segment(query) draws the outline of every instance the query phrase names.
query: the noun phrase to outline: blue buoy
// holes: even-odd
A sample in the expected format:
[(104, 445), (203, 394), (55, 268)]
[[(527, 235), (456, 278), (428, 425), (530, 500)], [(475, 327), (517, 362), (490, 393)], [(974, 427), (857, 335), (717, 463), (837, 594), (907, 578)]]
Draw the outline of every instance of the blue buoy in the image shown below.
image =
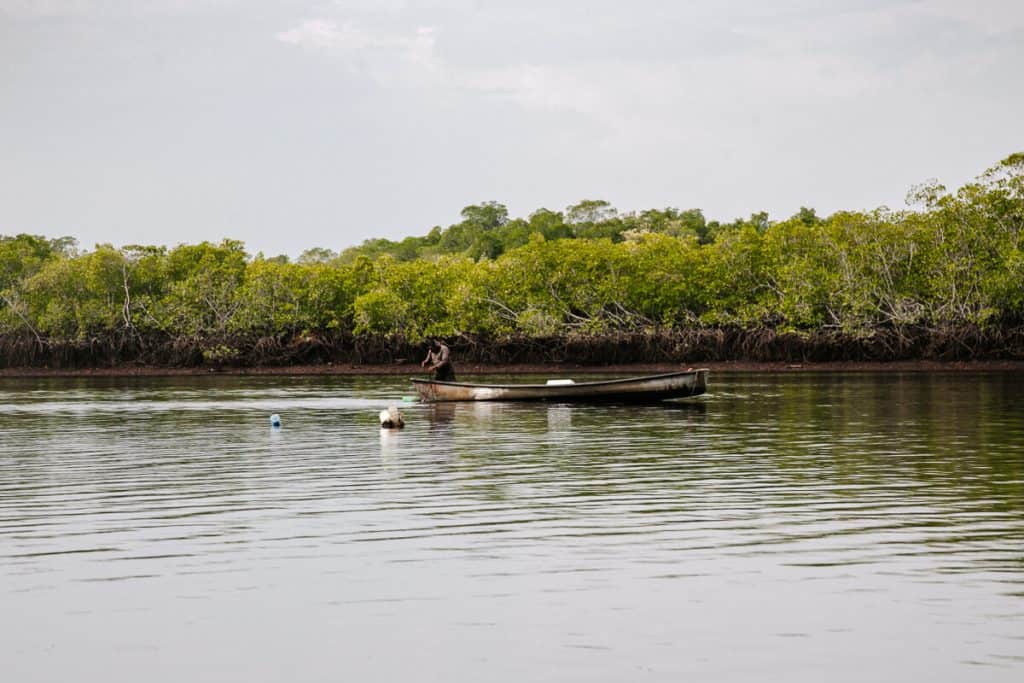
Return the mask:
[(272, 427), (277, 428), (281, 428), (281, 420), (279, 414), (274, 414), (270, 416), (270, 422)]

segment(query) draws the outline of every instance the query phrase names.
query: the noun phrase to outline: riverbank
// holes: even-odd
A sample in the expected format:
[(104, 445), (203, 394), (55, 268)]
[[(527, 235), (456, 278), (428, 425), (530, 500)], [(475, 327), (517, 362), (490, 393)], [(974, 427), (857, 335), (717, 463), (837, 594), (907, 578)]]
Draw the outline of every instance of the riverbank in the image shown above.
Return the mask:
[[(950, 372), (1024, 372), (1024, 361), (951, 361), (947, 362), (919, 360), (883, 362), (814, 362), (796, 363), (774, 362), (713, 362), (685, 365), (670, 363), (652, 363), (592, 365), (562, 363), (542, 364), (499, 364), (465, 363), (456, 365), (459, 376), (548, 374), (569, 375), (602, 374), (631, 375), (665, 373), (693, 367), (707, 368), (713, 372), (913, 372), (927, 373)], [(204, 367), (170, 368), (147, 366), (128, 366), (76, 369), (56, 368), (0, 368), (0, 377), (137, 377), (233, 375), (238, 376), (420, 375), (426, 374), (418, 364), (331, 364), (253, 367)]]
[[(514, 336), (491, 339), (462, 334), (446, 340), (462, 372), (546, 372), (559, 369), (619, 372), (622, 367), (659, 369), (700, 364), (727, 369), (793, 369), (797, 367), (890, 368), (958, 367), (961, 363), (1024, 363), (1024, 326), (1003, 328), (881, 329), (858, 335), (825, 329), (800, 333), (769, 328), (704, 328), (545, 337)], [(65, 341), (0, 335), (0, 367), (5, 373), (80, 374), (204, 374), (212, 371), (254, 374), (279, 373), (289, 374), (406, 373), (420, 369), (415, 363), (426, 356), (427, 341), (377, 335), (354, 336), (338, 332), (287, 337), (233, 335), (215, 338), (180, 338), (154, 334), (123, 338), (93, 338)]]

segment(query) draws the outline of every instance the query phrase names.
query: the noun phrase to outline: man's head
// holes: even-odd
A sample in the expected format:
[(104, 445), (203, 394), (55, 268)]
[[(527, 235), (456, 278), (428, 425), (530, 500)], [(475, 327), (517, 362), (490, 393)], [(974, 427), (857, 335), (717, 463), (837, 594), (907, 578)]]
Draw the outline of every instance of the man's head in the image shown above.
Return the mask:
[(433, 339), (431, 342), (431, 348), (435, 350), (440, 350), (442, 343), (440, 339)]

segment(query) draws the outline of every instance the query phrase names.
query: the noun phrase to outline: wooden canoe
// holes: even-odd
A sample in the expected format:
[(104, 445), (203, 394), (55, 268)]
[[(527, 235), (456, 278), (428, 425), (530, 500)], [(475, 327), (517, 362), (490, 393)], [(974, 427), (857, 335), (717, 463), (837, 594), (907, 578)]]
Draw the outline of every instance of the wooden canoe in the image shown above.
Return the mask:
[(546, 384), (511, 384), (507, 385), (477, 384), (416, 379), (411, 379), (421, 400), (433, 402), (450, 401), (544, 401), (567, 402), (650, 402), (702, 394), (706, 391), (708, 369), (699, 369), (665, 374), (599, 381), (575, 382), (568, 380), (551, 380)]

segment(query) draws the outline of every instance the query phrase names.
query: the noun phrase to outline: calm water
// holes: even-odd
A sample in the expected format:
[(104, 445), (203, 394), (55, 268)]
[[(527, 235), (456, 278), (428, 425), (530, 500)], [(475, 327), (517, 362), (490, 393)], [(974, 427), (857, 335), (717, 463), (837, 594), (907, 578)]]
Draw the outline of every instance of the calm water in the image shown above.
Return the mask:
[[(403, 405), (409, 424), (400, 434), (379, 431), (375, 413), (410, 390), (400, 378), (206, 378), (125, 380), (0, 380), (0, 675), (4, 681), (913, 681), (1024, 681), (1024, 375), (1011, 375), (715, 374), (705, 399), (684, 407), (579, 407), (517, 404)], [(280, 413), (284, 428), (271, 431), (268, 415)]]

